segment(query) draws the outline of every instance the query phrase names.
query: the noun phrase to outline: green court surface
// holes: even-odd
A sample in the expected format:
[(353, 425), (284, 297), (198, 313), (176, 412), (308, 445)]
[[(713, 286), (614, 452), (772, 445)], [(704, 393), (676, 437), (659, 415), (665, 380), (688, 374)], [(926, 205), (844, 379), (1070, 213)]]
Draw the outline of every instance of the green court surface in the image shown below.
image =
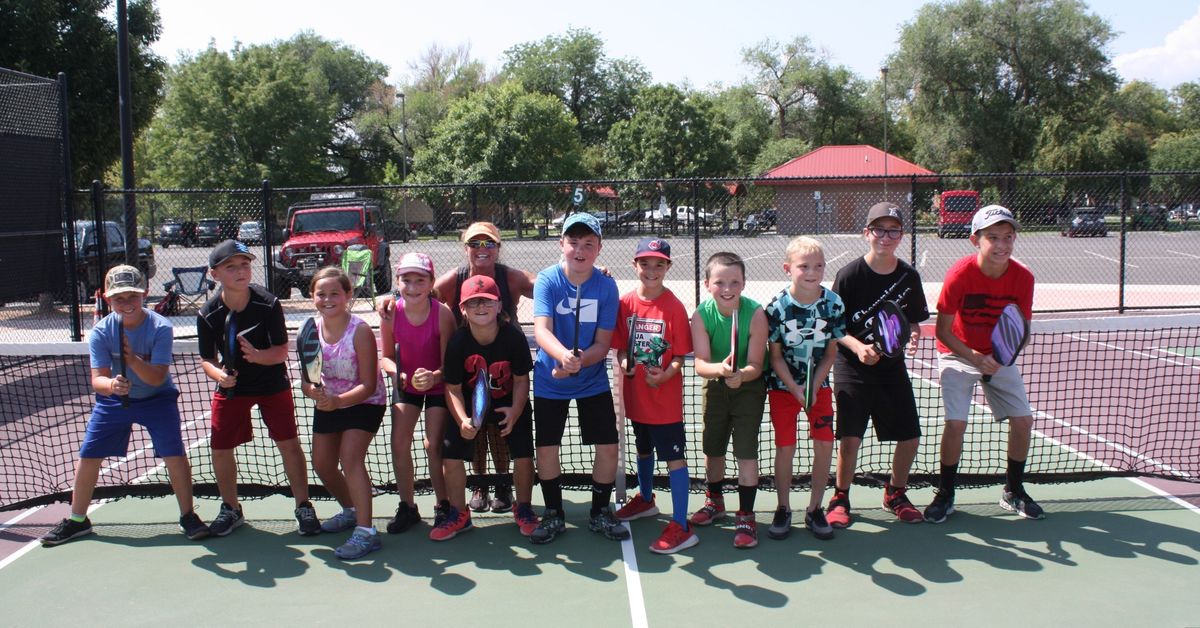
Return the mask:
[[(92, 514), (97, 534), (56, 548), (36, 548), (0, 568), (2, 625), (326, 624), (335, 625), (532, 625), (608, 626), (743, 625), (767, 621), (784, 625), (869, 626), (909, 624), (925, 626), (998, 625), (1178, 626), (1198, 624), (1200, 600), (1195, 594), (1200, 564), (1200, 511), (1152, 493), (1143, 483), (1109, 479), (1081, 484), (1029, 486), (1049, 514), (1044, 521), (1022, 521), (997, 506), (998, 488), (959, 491), (958, 512), (943, 525), (898, 523), (878, 507), (881, 491), (857, 486), (851, 493), (857, 520), (832, 541), (817, 541), (797, 521), (790, 538), (778, 542), (765, 536), (777, 496), (766, 491), (758, 493), (759, 547), (745, 551), (732, 548), (732, 523), (698, 529), (702, 543), (677, 555), (658, 556), (645, 549), (666, 522), (665, 516), (632, 522), (632, 542), (612, 542), (586, 531), (586, 493), (568, 492), (568, 532), (549, 545), (532, 546), (505, 515), (476, 516), (477, 528), (443, 544), (427, 540), (428, 524), (384, 539), (384, 548), (361, 561), (344, 563), (332, 555), (346, 535), (296, 536), (291, 499), (280, 497), (242, 502), (250, 523), (224, 538), (191, 543), (177, 531), (174, 499), (128, 499), (104, 505)], [(396, 504), (392, 495), (374, 500), (380, 527)], [(46, 528), (18, 523), (4, 533), (33, 538)], [(200, 500), (199, 513), (210, 520), (217, 508), (215, 500)], [(910, 494), (920, 507), (930, 499), (930, 489)], [(792, 493), (793, 508), (808, 502), (807, 491)], [(318, 502), (319, 515), (332, 515), (334, 503)], [(421, 512), (431, 513), (432, 498), (421, 497)], [(668, 494), (659, 492), (659, 507), (669, 508)], [(702, 497), (693, 494), (690, 508), (698, 508)]]

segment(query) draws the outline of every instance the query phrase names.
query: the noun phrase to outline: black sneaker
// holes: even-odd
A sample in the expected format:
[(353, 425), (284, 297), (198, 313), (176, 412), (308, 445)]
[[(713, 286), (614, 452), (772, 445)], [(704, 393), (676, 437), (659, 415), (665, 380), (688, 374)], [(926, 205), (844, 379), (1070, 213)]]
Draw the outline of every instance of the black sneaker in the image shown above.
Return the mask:
[(822, 507), (819, 506), (805, 513), (805, 525), (809, 530), (817, 539), (824, 540), (832, 539), (834, 535), (832, 526), (828, 522), (823, 511)]
[(496, 513), (506, 513), (512, 510), (513, 504), (513, 495), (511, 487), (497, 487), (495, 496), (492, 500), (490, 506), (491, 512)]
[(779, 540), (787, 538), (790, 533), (792, 521), (792, 513), (791, 509), (785, 506), (779, 506), (774, 515), (772, 523), (768, 529), (768, 537), (772, 539)]
[(87, 517), (81, 522), (74, 521), (69, 518), (65, 518), (48, 533), (39, 539), (44, 547), (48, 547), (55, 546), (92, 533), (93, 531), (90, 520)]
[(200, 518), (194, 511), (192, 511), (180, 517), (179, 524), (181, 530), (189, 540), (198, 540), (206, 538), (210, 535), (210, 528)]
[(240, 526), (244, 523), (244, 518), (240, 506), (236, 510), (225, 503), (222, 503), (218, 515), (209, 526), (210, 530), (212, 536), (221, 537), (228, 535), (236, 528)]
[(604, 507), (596, 514), (590, 517), (589, 524), (589, 530), (593, 532), (599, 533), (611, 540), (621, 541), (630, 538), (630, 531), (614, 516), (610, 507)]
[(938, 524), (945, 522), (947, 518), (955, 512), (953, 493), (944, 493), (940, 490), (935, 492), (934, 500), (926, 508), (924, 512), (924, 518), (926, 522)]
[(298, 523), (298, 533), (302, 536), (310, 536), (319, 534), (322, 530), (320, 521), (317, 517), (315, 510), (311, 502), (306, 501), (296, 508), (294, 513)]
[(1004, 509), (1015, 513), (1023, 518), (1039, 520), (1044, 518), (1044, 510), (1029, 495), (1022, 490), (1014, 492), (1005, 489), (1002, 494), (999, 504)]
[(389, 521), (386, 527), (387, 534), (398, 534), (403, 532), (421, 520), (417, 505), (410, 506), (407, 502), (400, 501), (394, 518)]
[(565, 531), (565, 519), (563, 513), (555, 509), (548, 508), (544, 512), (542, 517), (538, 525), (530, 535), (531, 542), (535, 544), (544, 544), (553, 541), (557, 535)]
[(490, 507), (490, 502), (488, 490), (482, 487), (476, 487), (468, 504), (469, 509), (473, 512), (479, 513), (486, 512)]

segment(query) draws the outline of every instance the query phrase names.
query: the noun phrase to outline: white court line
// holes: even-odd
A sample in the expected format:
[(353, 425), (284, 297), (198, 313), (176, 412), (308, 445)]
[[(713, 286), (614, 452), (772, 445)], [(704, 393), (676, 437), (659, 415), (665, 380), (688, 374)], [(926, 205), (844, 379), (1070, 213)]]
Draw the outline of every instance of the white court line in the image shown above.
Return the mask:
[(921, 258), (920, 257), (919, 267), (922, 268), (926, 267), (928, 256), (928, 249), (922, 251)]
[(1200, 255), (1193, 254), (1184, 252), (1176, 251), (1168, 249), (1167, 252), (1177, 255), (1184, 256), (1196, 259), (1200, 259)]
[(1170, 501), (1191, 511), (1196, 514), (1200, 515), (1200, 508), (1170, 493), (1139, 478), (1126, 478), (1130, 481), (1153, 493), (1165, 498)]
[(750, 257), (746, 258), (742, 258), (743, 263), (744, 262), (768, 256), (777, 256), (780, 254), (777, 252), (767, 252), (769, 253), (764, 253)]
[(1134, 355), (1167, 363), (1172, 365), (1188, 367), (1196, 370), (1200, 370), (1200, 365), (1194, 365), (1155, 355), (1134, 349), (1130, 349), (1117, 345), (1093, 340), (1078, 334), (1070, 333), (1067, 336), (1078, 341), (1097, 345), (1103, 347), (1116, 350)]
[[(1085, 253), (1092, 255), (1099, 258), (1119, 264), (1121, 264), (1119, 260), (1087, 250), (1084, 250)], [(1132, 268), (1139, 268), (1136, 265), (1126, 262), (1125, 266)]]
[(1200, 357), (1194, 356), (1190, 356), (1167, 349), (1157, 348), (1159, 347), (1153, 347), (1152, 350), (1158, 352), (1188, 360), (1196, 361), (1200, 361)]
[(640, 580), (640, 574), (635, 552), (631, 527), (628, 522), (622, 522), (623, 526), (630, 532), (630, 536), (621, 542), (622, 553), (628, 600), (629, 598), (631, 624), (635, 628), (649, 628), (644, 601), (644, 595)]

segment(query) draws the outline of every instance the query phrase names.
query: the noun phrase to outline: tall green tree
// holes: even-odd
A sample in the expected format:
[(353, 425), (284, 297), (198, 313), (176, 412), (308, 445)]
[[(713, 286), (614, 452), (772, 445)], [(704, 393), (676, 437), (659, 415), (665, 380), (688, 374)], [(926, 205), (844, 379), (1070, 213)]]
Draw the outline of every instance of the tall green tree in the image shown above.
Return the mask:
[[(59, 71), (67, 73), (69, 89), (70, 129), (74, 179), (80, 185), (94, 179), (103, 179), (104, 173), (120, 156), (118, 100), (116, 25), (107, 17), (113, 13), (111, 0), (0, 0), (0, 66), (39, 76), (54, 78)], [(149, 48), (161, 35), (160, 18), (152, 0), (131, 0), (127, 6), (130, 50), (130, 73), (133, 132), (138, 133), (148, 125), (159, 105), (167, 64)]]
[(634, 113), (631, 119), (614, 123), (608, 138), (609, 165), (619, 177), (642, 178), (724, 176), (733, 174), (737, 164), (729, 132), (710, 98), (702, 94), (686, 94), (676, 87), (658, 85), (642, 89), (634, 100)]
[[(1148, 169), (1151, 146), (1159, 135), (1175, 130), (1177, 122), (1172, 113), (1167, 92), (1144, 82), (1134, 81), (1115, 92), (1105, 95), (1075, 118), (1055, 112), (1044, 118), (1037, 151), (1032, 161), (1034, 169), (1046, 171), (1120, 171)], [(1080, 185), (1093, 184), (1086, 181), (1079, 181)]]
[(722, 125), (727, 129), (736, 160), (736, 174), (751, 176), (756, 175), (755, 162), (764, 145), (771, 137), (771, 116), (764, 104), (756, 95), (752, 87), (744, 85), (722, 90), (713, 97), (713, 104)]

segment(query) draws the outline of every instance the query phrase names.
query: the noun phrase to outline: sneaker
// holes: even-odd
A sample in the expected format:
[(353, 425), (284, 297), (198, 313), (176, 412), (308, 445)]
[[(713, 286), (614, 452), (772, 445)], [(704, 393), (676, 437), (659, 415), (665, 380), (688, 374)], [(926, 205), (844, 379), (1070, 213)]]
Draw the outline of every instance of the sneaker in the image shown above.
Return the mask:
[(93, 531), (90, 520), (87, 517), (81, 522), (74, 521), (69, 518), (65, 518), (50, 531), (40, 539), (43, 546), (50, 547), (58, 545), (66, 542), (92, 533)]
[(754, 548), (757, 544), (757, 527), (753, 512), (748, 512), (738, 511), (735, 518), (736, 522), (735, 526), (734, 547), (740, 549)]
[(828, 506), (826, 514), (826, 519), (832, 528), (846, 528), (850, 526), (852, 518), (848, 493), (843, 491), (836, 491)]
[(1044, 510), (1029, 495), (1022, 490), (1015, 492), (1011, 492), (1005, 489), (999, 503), (1001, 507), (1008, 511), (1014, 512), (1022, 518), (1039, 520), (1044, 518)]
[(420, 522), (420, 514), (416, 505), (411, 506), (407, 503), (402, 501), (399, 504), (394, 518), (389, 521), (386, 527), (387, 534), (395, 534), (402, 533), (412, 525)]
[(543, 544), (548, 543), (554, 540), (558, 534), (565, 532), (565, 521), (563, 513), (555, 509), (547, 509), (543, 513), (541, 520), (531, 534), (530, 537), (531, 542), (535, 544)]
[(530, 503), (520, 503), (513, 511), (513, 516), (519, 528), (520, 533), (524, 536), (529, 537), (539, 525), (539, 521)]
[(954, 501), (953, 494), (944, 493), (939, 490), (935, 492), (934, 500), (925, 508), (924, 515), (925, 521), (936, 524), (945, 522), (948, 517), (955, 512)]
[(198, 540), (206, 538), (211, 535), (209, 526), (205, 524), (195, 512), (192, 511), (180, 517), (179, 524), (181, 530), (189, 540)]
[(374, 551), (381, 549), (382, 543), (379, 533), (372, 534), (360, 529), (356, 529), (346, 542), (335, 550), (335, 554), (339, 559), (346, 560), (355, 560), (361, 558)]
[(589, 530), (593, 532), (599, 533), (611, 540), (623, 541), (630, 538), (630, 531), (613, 514), (611, 508), (606, 506), (596, 514), (590, 517), (589, 524)]
[(631, 521), (640, 518), (658, 515), (660, 512), (656, 505), (653, 495), (650, 500), (645, 500), (640, 493), (638, 493), (614, 514), (621, 521)]
[(481, 513), (487, 511), (490, 507), (490, 502), (487, 489), (478, 486), (474, 490), (468, 506), (472, 512)]
[(431, 530), (429, 538), (434, 541), (446, 541), (454, 538), (457, 534), (471, 530), (473, 527), (469, 512), (462, 512), (450, 505), (443, 522)]
[(894, 514), (899, 521), (906, 523), (920, 523), (925, 519), (921, 512), (917, 510), (906, 495), (906, 488), (899, 488), (888, 494), (885, 489), (885, 495), (883, 501), (883, 509)]
[(705, 526), (713, 523), (716, 519), (724, 517), (726, 514), (723, 498), (718, 495), (715, 499), (711, 493), (706, 492), (706, 500), (704, 506), (690, 517), (690, 523), (696, 525)]
[(298, 533), (302, 536), (312, 536), (318, 534), (322, 531), (321, 524), (316, 515), (315, 509), (311, 503), (307, 501), (296, 508), (294, 513), (298, 523)]
[(334, 533), (343, 532), (354, 528), (357, 524), (357, 513), (343, 508), (337, 513), (320, 524), (321, 531), (325, 533)]
[(234, 529), (242, 525), (245, 521), (240, 506), (235, 509), (227, 504), (222, 502), (217, 516), (212, 522), (209, 527), (212, 536), (221, 537), (226, 536), (231, 533)]
[(660, 554), (671, 554), (694, 546), (699, 543), (699, 537), (690, 529), (684, 529), (676, 520), (671, 520), (657, 540), (649, 547), (650, 551)]
[(503, 487), (498, 487), (494, 497), (491, 502), (490, 507), (491, 512), (499, 514), (510, 512), (513, 506), (513, 496), (511, 488)]
[(810, 511), (806, 511), (805, 518), (805, 525), (808, 529), (817, 539), (824, 540), (832, 539), (834, 535), (832, 526), (828, 523), (823, 509), (819, 506)]
[(433, 527), (437, 527), (443, 524), (451, 507), (448, 500), (442, 500), (435, 505), (434, 510), (434, 514)]
[(792, 513), (791, 509), (785, 506), (779, 506), (774, 515), (771, 525), (768, 530), (768, 537), (772, 539), (781, 540), (787, 538), (790, 533), (792, 521)]

